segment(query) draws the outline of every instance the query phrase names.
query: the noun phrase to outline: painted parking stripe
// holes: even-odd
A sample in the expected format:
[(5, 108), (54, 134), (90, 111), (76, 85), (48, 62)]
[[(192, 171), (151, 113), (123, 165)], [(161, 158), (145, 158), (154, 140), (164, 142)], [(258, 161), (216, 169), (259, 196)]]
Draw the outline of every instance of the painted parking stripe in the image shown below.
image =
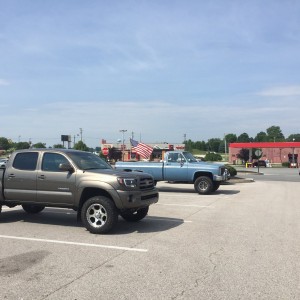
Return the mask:
[(206, 206), (194, 205), (190, 205), (174, 204), (168, 204), (160, 203), (156, 203), (156, 205), (172, 206), (186, 207), (190, 207), (205, 208), (212, 208), (212, 206)]
[(90, 247), (103, 248), (119, 250), (126, 251), (145, 252), (149, 251), (146, 249), (133, 248), (104, 245), (95, 244), (81, 243), (64, 241), (54, 240), (43, 239), (31, 238), (22, 237), (12, 236), (0, 235), (0, 238), (9, 239), (21, 240), (37, 242), (51, 243), (58, 244), (70, 245), (81, 246)]
[(192, 223), (192, 221), (184, 220), (174, 219), (164, 218), (154, 217), (152, 216), (150, 217), (151, 216), (147, 217), (147, 219), (151, 219), (157, 221), (157, 220), (162, 221), (169, 222), (184, 223)]

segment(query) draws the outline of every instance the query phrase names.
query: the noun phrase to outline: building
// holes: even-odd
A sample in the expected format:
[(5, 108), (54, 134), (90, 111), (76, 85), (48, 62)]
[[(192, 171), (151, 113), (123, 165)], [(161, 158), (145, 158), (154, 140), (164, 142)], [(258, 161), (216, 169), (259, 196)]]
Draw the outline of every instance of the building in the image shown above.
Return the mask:
[[(107, 156), (107, 159), (128, 161), (133, 160), (143, 160), (143, 158), (135, 152), (132, 148), (130, 143), (124, 143), (124, 145), (121, 143), (108, 143), (104, 140), (102, 141), (106, 143), (101, 143), (101, 150), (103, 155)], [(157, 143), (144, 143), (153, 148), (153, 151), (150, 158), (151, 160), (158, 161), (162, 160), (164, 157), (164, 153), (168, 151), (177, 150), (181, 151), (185, 150), (185, 144), (181, 144)]]
[(229, 163), (237, 164), (242, 163), (238, 156), (241, 149), (249, 149), (249, 159), (250, 163), (253, 159), (252, 156), (256, 149), (262, 150), (262, 155), (260, 160), (265, 160), (271, 163), (280, 164), (289, 162), (290, 163), (294, 163), (298, 164), (298, 155), (300, 159), (300, 142), (253, 142), (249, 143), (229, 143)]

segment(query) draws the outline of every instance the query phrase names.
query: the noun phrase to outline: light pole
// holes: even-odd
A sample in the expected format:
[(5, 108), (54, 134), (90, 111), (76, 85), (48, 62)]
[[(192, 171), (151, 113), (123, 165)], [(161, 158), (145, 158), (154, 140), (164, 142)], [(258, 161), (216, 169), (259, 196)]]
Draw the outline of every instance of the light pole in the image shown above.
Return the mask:
[[(295, 152), (294, 154), (295, 150), (295, 147), (293, 147), (292, 150), (293, 150), (292, 157), (292, 166), (294, 169), (295, 165)], [(295, 138), (293, 138), (293, 143), (295, 140)]]
[(125, 148), (124, 141), (124, 133), (128, 131), (124, 129), (120, 129), (122, 130), (119, 130), (119, 132), (122, 132), (122, 161), (124, 161), (124, 146)]
[(83, 129), (82, 128), (78, 128), (80, 129), (80, 139), (82, 142), (82, 137)]

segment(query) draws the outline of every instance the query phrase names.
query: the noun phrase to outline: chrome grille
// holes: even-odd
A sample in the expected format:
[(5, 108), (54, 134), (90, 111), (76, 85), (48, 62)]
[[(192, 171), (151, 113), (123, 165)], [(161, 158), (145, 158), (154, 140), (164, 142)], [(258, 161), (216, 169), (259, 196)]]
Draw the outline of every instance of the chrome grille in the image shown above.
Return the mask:
[(222, 176), (225, 172), (226, 168), (225, 167), (221, 167), (220, 169), (221, 173)]

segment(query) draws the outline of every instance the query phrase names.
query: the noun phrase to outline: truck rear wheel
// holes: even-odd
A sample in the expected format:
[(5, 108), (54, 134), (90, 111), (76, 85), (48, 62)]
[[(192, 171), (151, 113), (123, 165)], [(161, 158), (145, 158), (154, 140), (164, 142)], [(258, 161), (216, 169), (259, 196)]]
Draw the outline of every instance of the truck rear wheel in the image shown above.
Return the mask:
[(96, 196), (89, 199), (83, 204), (81, 212), (81, 218), (87, 230), (95, 234), (106, 233), (112, 229), (116, 224), (118, 220), (118, 212), (113, 202), (109, 198), (102, 196)]
[(195, 191), (199, 193), (200, 194), (208, 194), (212, 192), (213, 188), (213, 183), (211, 179), (209, 177), (205, 176), (199, 176), (195, 181), (194, 185)]
[(148, 215), (149, 206), (143, 208), (141, 208), (136, 211), (125, 211), (120, 213), (121, 216), (124, 220), (132, 222), (136, 222), (141, 220), (146, 217), (147, 213)]
[(26, 212), (31, 214), (35, 214), (40, 212), (46, 207), (44, 206), (39, 205), (23, 204), (22, 207), (24, 210)]

